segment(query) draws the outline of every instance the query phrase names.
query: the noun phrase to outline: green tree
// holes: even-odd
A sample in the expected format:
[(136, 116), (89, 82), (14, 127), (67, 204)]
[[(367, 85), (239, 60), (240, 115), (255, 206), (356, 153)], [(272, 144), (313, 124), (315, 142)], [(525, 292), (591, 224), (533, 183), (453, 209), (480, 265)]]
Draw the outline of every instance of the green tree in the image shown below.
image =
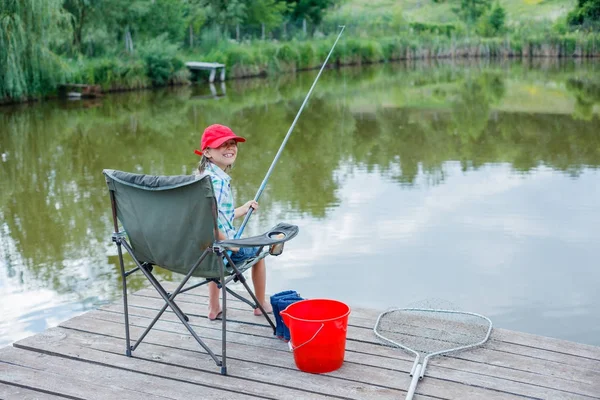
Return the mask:
[(63, 5), (64, 9), (72, 15), (72, 19), (71, 20), (73, 28), (73, 47), (78, 53), (81, 49), (83, 31), (89, 17), (92, 0), (65, 0)]
[(496, 33), (501, 32), (504, 28), (506, 17), (506, 13), (503, 7), (497, 2), (496, 2), (489, 16), (489, 22), (491, 26), (492, 26)]
[(469, 26), (476, 24), (479, 19), (490, 7), (490, 0), (461, 0), (458, 8), (453, 8), (453, 10), (459, 17), (462, 20)]
[(150, 0), (150, 4), (140, 20), (135, 22), (137, 32), (142, 40), (152, 39), (164, 34), (168, 34), (169, 40), (173, 43), (179, 44), (183, 42), (187, 22), (185, 17), (186, 9), (186, 4), (181, 0), (166, 0), (154, 1)]
[(7, 98), (16, 100), (45, 94), (52, 90), (63, 77), (64, 68), (59, 58), (52, 50), (53, 45), (70, 29), (68, 15), (62, 7), (63, 0), (47, 0), (43, 1), (33, 0), (0, 0), (0, 100)]
[(284, 19), (284, 14), (288, 11), (289, 5), (283, 0), (247, 0), (246, 7), (246, 24), (253, 26), (260, 26), (262, 31), (262, 36), (264, 40), (266, 32), (281, 24)]
[(107, 32), (112, 33), (114, 39), (117, 43), (122, 41), (124, 48), (127, 53), (133, 53), (134, 49), (134, 38), (139, 31), (145, 29), (143, 25), (153, 6), (153, 0), (130, 0), (126, 1), (116, 0), (103, 0), (100, 4), (98, 11), (103, 17)]
[(242, 23), (246, 15), (246, 4), (241, 0), (204, 0), (204, 5), (206, 9), (208, 18), (212, 23), (212, 25), (218, 27), (220, 30), (223, 26), (226, 32), (230, 32), (239, 27), (239, 24)]
[(203, 6), (203, 0), (186, 0), (185, 20), (188, 33), (187, 36), (188, 36), (187, 41), (190, 48), (194, 47), (194, 39), (198, 34), (206, 22), (207, 20), (207, 15), (206, 10)]
[(489, 13), (487, 13), (482, 17), (480, 18), (477, 29), (478, 33), (484, 36), (489, 37), (494, 36), (503, 32), (505, 25), (506, 13), (503, 7), (497, 2), (496, 2), (494, 6)]
[(570, 25), (587, 25), (596, 26), (600, 25), (600, 0), (578, 0), (576, 8), (568, 14), (568, 21)]
[(291, 21), (300, 21), (304, 19), (311, 21), (313, 24), (318, 25), (322, 20), (325, 14), (326, 10), (332, 7), (340, 1), (338, 0), (286, 0), (290, 10), (288, 14)]

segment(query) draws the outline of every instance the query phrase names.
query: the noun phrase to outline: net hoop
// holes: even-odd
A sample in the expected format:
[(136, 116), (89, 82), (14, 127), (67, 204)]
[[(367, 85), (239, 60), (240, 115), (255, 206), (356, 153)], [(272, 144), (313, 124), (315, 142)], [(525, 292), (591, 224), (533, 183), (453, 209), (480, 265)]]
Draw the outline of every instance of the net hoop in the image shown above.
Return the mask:
[(412, 376), (421, 358), (421, 353), (418, 352), (404, 345), (385, 337), (378, 332), (378, 329), (381, 319), (390, 313), (399, 311), (424, 312), (454, 314), (467, 315), (476, 317), (486, 321), (488, 327), (484, 338), (478, 342), (433, 352), (426, 354), (423, 358), (423, 364), (420, 373), (421, 377), (423, 377), (428, 360), (432, 357), (460, 351), (476, 347), (485, 343), (489, 338), (491, 334), (493, 324), (489, 318), (477, 313), (462, 311), (442, 309), (422, 308), (395, 308), (386, 311), (380, 314), (377, 319), (375, 326), (373, 330), (376, 336), (382, 340), (392, 345), (403, 349), (415, 356), (415, 361), (411, 370), (411, 376)]

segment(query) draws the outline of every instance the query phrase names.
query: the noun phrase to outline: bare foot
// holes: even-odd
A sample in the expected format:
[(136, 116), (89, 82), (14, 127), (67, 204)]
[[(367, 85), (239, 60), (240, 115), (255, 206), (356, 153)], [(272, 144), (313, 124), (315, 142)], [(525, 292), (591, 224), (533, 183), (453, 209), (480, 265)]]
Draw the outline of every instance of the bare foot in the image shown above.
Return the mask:
[(220, 308), (215, 310), (209, 309), (208, 318), (210, 320), (215, 320), (221, 316), (222, 312)]
[[(271, 303), (262, 303), (262, 307), (263, 307), (267, 314), (272, 314), (272, 308), (270, 304)], [(254, 308), (254, 315), (256, 316), (260, 316), (263, 314), (260, 308), (256, 308), (255, 310)]]

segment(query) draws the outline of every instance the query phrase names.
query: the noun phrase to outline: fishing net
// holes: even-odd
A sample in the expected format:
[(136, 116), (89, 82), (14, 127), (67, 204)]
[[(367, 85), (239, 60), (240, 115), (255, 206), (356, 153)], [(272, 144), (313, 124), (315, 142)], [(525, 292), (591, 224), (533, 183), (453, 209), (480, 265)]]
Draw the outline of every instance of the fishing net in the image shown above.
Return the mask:
[(453, 353), (482, 345), (489, 339), (492, 328), (492, 322), (485, 316), (471, 312), (461, 311), (449, 303), (445, 303), (438, 300), (430, 300), (403, 308), (394, 308), (380, 314), (374, 328), (374, 332), (383, 344), (402, 349), (416, 357), (410, 373), (412, 380), (406, 399), (411, 399), (416, 389), (418, 381), (424, 377), (426, 366), (431, 357)]

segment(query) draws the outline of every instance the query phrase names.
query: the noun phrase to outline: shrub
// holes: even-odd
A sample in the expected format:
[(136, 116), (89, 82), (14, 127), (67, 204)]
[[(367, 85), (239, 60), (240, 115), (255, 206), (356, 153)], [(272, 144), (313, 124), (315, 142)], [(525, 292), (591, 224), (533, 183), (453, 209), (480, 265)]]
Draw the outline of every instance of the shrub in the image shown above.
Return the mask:
[(167, 35), (165, 34), (150, 40), (142, 45), (140, 49), (140, 54), (146, 66), (146, 73), (154, 86), (163, 86), (173, 82), (172, 80), (185, 66), (182, 60), (177, 57), (178, 46), (170, 43), (167, 39)]
[(298, 47), (298, 68), (302, 69), (313, 68), (315, 63), (315, 51), (312, 44), (309, 42), (303, 42), (298, 44), (297, 49)]
[(450, 37), (457, 31), (457, 27), (453, 24), (433, 24), (417, 22), (413, 22), (408, 25), (413, 31), (413, 32), (418, 34), (429, 33), (437, 35), (444, 35)]

